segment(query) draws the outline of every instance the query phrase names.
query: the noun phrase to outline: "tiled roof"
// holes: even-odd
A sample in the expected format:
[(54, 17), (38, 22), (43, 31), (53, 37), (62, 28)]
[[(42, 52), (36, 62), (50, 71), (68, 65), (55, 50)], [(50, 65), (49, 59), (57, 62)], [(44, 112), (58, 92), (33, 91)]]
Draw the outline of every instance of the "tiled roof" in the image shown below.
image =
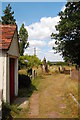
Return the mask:
[(15, 30), (17, 30), (17, 26), (15, 25), (0, 25), (0, 49), (4, 49), (5, 50), (9, 49), (10, 46), (12, 41), (13, 35), (14, 37)]

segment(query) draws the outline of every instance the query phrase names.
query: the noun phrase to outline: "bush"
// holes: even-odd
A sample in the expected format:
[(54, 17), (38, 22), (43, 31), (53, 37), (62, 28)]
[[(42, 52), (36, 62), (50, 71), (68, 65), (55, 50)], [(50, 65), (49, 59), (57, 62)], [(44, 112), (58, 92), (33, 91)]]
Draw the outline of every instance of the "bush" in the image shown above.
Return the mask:
[(18, 74), (22, 74), (27, 75), (27, 70), (26, 69), (22, 69), (18, 71)]
[(10, 119), (11, 120), (12, 119), (11, 112), (11, 108), (9, 104), (4, 102), (2, 104), (2, 119), (5, 120), (9, 120)]
[(28, 75), (20, 74), (18, 76), (19, 84), (19, 88), (24, 88), (28, 87), (31, 83), (31, 80), (29, 76)]
[(27, 73), (29, 76), (32, 75), (32, 68), (28, 69)]

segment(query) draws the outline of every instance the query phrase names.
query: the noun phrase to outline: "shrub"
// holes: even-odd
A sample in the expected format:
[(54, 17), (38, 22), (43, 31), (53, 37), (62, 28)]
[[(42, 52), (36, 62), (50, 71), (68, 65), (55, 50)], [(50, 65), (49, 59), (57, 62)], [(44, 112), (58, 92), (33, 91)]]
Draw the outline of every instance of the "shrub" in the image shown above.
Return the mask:
[(18, 74), (22, 74), (27, 75), (27, 70), (26, 69), (22, 69), (18, 71)]
[(29, 76), (32, 75), (32, 68), (28, 69), (27, 73)]
[(2, 119), (5, 120), (11, 119), (10, 120), (12, 119), (11, 112), (11, 108), (9, 104), (4, 102), (2, 102)]
[(25, 86), (25, 88), (29, 86), (31, 84), (31, 80), (29, 76), (28, 75), (20, 74), (18, 76), (19, 84), (19, 88), (24, 88)]

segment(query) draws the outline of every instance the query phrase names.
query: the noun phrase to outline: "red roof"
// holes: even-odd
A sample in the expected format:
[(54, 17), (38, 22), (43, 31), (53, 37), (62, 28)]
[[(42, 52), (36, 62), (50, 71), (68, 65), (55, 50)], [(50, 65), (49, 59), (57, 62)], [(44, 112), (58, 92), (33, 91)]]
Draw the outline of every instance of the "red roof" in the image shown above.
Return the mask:
[(15, 32), (17, 30), (17, 26), (15, 25), (0, 25), (0, 49), (5, 49), (5, 50), (9, 49), (10, 46)]

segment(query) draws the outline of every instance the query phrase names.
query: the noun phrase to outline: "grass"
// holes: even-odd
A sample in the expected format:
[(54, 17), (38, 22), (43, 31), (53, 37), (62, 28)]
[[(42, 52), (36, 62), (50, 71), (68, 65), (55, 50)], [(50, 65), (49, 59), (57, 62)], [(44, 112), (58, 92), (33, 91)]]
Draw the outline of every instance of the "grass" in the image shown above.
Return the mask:
[[(53, 66), (49, 68), (50, 72), (46, 74), (41, 71), (41, 68), (33, 68), (35, 69), (37, 73), (37, 77), (36, 78), (32, 80), (32, 85), (27, 88), (23, 89), (19, 89), (19, 97), (28, 97), (30, 98), (35, 91), (37, 91), (39, 95), (39, 113), (38, 117), (41, 118), (48, 118), (48, 115), (54, 112), (58, 113), (60, 119), (61, 118), (77, 118), (78, 116), (78, 107), (76, 103), (74, 101), (69, 95), (71, 92), (78, 101), (78, 81), (76, 80), (71, 80), (70, 75), (62, 74), (58, 72), (58, 68), (57, 66)], [(21, 117), (27, 118), (27, 112), (28, 114), (30, 103), (28, 107), (29, 108), (24, 109), (20, 111), (18, 109), (19, 113), (13, 112), (12, 113), (15, 117), (20, 118), (18, 117), (23, 118)], [(69, 66), (65, 66), (65, 68), (69, 70), (70, 68)], [(17, 109), (15, 106), (14, 109)], [(63, 108), (60, 107), (62, 106)]]
[(2, 116), (3, 120), (5, 120), (12, 119), (14, 115), (14, 118), (16, 115), (20, 115), (19, 114), (21, 110), (22, 109), (19, 109), (17, 105), (12, 105), (14, 104), (10, 105), (7, 103), (3, 102), (2, 107), (3, 108), (2, 111)]
[[(73, 92), (77, 99), (78, 95), (78, 92), (76, 88), (77, 88), (77, 82), (75, 81), (73, 82), (72, 80), (71, 82), (69, 76), (66, 77), (66, 79), (62, 79), (66, 76), (64, 75), (59, 74), (57, 75), (52, 75), (48, 77), (46, 75), (46, 79), (45, 79), (41, 82), (39, 88), (40, 86), (40, 92), (39, 90), (40, 98), (39, 96), (40, 106), (40, 116), (48, 117), (47, 114), (48, 113), (56, 111), (57, 112), (60, 114), (60, 117), (74, 117), (78, 116), (78, 110), (77, 106), (72, 99), (71, 100), (68, 96), (70, 92)], [(65, 105), (66, 105), (66, 109), (64, 110), (60, 108), (59, 107), (60, 104)], [(73, 88), (74, 85), (74, 90)]]
[[(56, 66), (52, 66), (50, 69), (50, 73), (46, 74), (42, 74), (43, 78), (39, 79), (38, 89), (39, 97), (39, 108), (40, 114), (39, 112), (39, 117), (44, 117), (44, 118), (48, 117), (47, 114), (53, 111), (55, 111), (59, 113), (60, 117), (71, 118), (69, 117), (73, 118), (78, 117), (78, 107), (76, 103), (74, 101), (69, 95), (71, 92), (78, 101), (78, 81), (76, 80), (72, 81), (70, 77), (70, 75), (60, 74), (58, 71), (58, 67)], [(59, 108), (59, 105), (63, 105), (64, 107), (66, 104), (66, 109), (63, 109)], [(65, 66), (65, 68), (68, 70), (71, 68), (67, 66), (68, 67)]]
[(29, 109), (29, 104), (28, 107), (25, 109), (21, 109), (21, 110), (18, 114), (14, 114), (13, 117), (14, 118), (19, 118), (17, 119), (22, 118), (26, 118), (27, 117), (26, 114), (28, 113)]

